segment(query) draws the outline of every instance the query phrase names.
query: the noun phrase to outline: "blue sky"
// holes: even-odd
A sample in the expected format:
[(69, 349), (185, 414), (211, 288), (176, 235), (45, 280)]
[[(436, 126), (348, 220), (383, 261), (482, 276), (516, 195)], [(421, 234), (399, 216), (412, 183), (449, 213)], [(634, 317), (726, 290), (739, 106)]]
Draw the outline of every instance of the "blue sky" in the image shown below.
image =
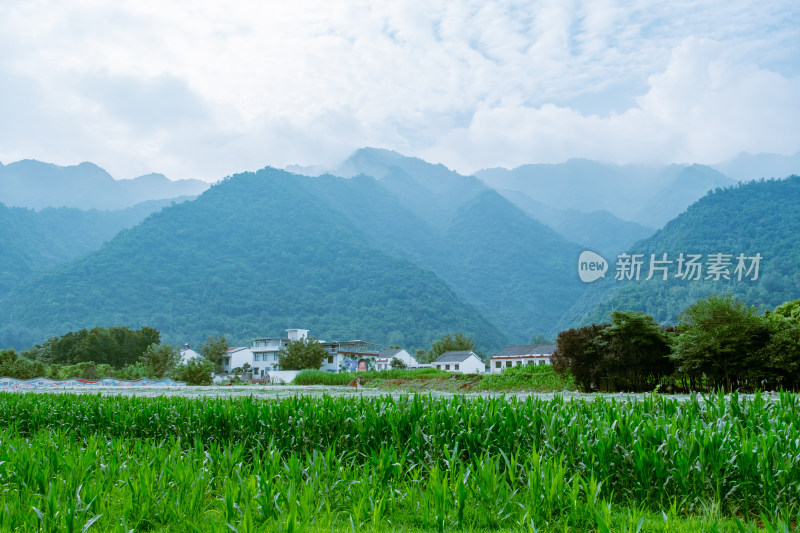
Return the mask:
[(0, 13), (0, 162), (31, 158), (62, 164), (94, 161), (120, 179), (158, 171), (170, 177), (214, 180), (238, 171), (291, 164), (332, 166), (361, 146), (387, 147), (468, 173), (486, 167), (559, 162), (578, 156), (620, 163), (719, 163), (741, 152), (795, 154), (800, 146), (800, 3), (794, 1), (548, 1), (534, 2), (409, 0), (404, 2), (318, 1), (196, 1), (3, 0)]

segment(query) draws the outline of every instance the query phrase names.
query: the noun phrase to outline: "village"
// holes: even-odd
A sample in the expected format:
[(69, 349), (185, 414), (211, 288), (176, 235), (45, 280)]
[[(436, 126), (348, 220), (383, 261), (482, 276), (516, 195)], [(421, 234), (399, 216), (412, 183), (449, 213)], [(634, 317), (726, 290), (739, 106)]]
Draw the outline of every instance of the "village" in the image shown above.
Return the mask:
[[(503, 369), (523, 365), (550, 365), (552, 355), (556, 348), (556, 344), (507, 345), (492, 356), (487, 365), (473, 350), (447, 351), (430, 363), (419, 363), (416, 358), (405, 349), (395, 347), (382, 349), (380, 345), (362, 340), (332, 341), (319, 340), (328, 354), (319, 370), (336, 373), (365, 371), (369, 370), (384, 371), (400, 366), (410, 370), (428, 368), (460, 373), (500, 373)], [(291, 342), (309, 340), (309, 329), (288, 329), (285, 337), (267, 337), (254, 339), (251, 347), (230, 347), (222, 358), (222, 373), (231, 374), (241, 372), (243, 378), (256, 382), (289, 382), (297, 372), (279, 369), (279, 353)], [(181, 361), (185, 363), (194, 358), (202, 356), (186, 343), (181, 350)]]

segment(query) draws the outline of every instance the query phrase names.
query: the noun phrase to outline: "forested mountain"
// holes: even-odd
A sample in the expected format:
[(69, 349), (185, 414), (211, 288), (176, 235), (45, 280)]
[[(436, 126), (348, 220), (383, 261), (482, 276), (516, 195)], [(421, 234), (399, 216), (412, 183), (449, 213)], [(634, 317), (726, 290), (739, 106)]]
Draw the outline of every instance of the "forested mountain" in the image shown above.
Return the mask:
[[(608, 257), (609, 272), (606, 278), (596, 281), (559, 324), (564, 328), (580, 324), (606, 322), (612, 310), (633, 310), (647, 312), (663, 323), (675, 323), (678, 314), (690, 304), (712, 293), (731, 294), (747, 303), (772, 308), (784, 302), (795, 299), (800, 293), (800, 238), (800, 177), (793, 176), (780, 180), (759, 180), (710, 192), (656, 234), (632, 247), (629, 253), (644, 254), (640, 280), (615, 280), (617, 258)], [(687, 260), (689, 254), (701, 254), (701, 280), (695, 281), (678, 277), (678, 260), (682, 252)], [(668, 280), (663, 280), (663, 270), (659, 270), (651, 280), (645, 280), (649, 272), (651, 254), (661, 261), (665, 252), (669, 261)], [(719, 278), (708, 268), (717, 262), (711, 256), (719, 253), (731, 255), (723, 258), (729, 263), (724, 269), (730, 279)], [(743, 254), (745, 270), (740, 281), (736, 270), (739, 254)], [(754, 279), (755, 271), (747, 272), (753, 265), (752, 258), (760, 254), (758, 277)]]
[(623, 220), (606, 210), (587, 212), (571, 209), (564, 210), (555, 208), (536, 201), (523, 193), (506, 189), (497, 191), (531, 217), (549, 226), (570, 241), (580, 244), (586, 248), (610, 255), (626, 249), (632, 244), (653, 234), (655, 229), (633, 222)]
[[(432, 270), (450, 286), (462, 300), (472, 304), (513, 342), (527, 342), (534, 333), (550, 333), (560, 317), (586, 288), (574, 274), (574, 265), (581, 248), (531, 217), (473, 177), (463, 176), (443, 167), (385, 150), (361, 149), (349, 158), (337, 172), (347, 175), (358, 174), (356, 178), (345, 180), (322, 176), (315, 182), (361, 231), (383, 249), (407, 257)], [(366, 177), (365, 172), (378, 178), (377, 182)]]
[(690, 205), (703, 196), (710, 190), (733, 185), (732, 180), (721, 173), (707, 166), (699, 165), (691, 165), (681, 170), (662, 188), (657, 191), (643, 206), (639, 208), (633, 219), (651, 227), (659, 228), (680, 214)]
[(113, 210), (127, 208), (146, 201), (198, 195), (208, 188), (208, 183), (198, 180), (184, 180), (172, 181), (160, 174), (150, 174), (132, 179), (116, 180), (103, 169), (91, 163), (84, 162), (78, 165), (65, 167), (33, 160), (23, 160), (6, 165), (0, 164), (0, 201), (8, 206), (41, 209), (47, 207), (74, 207), (82, 209)]
[(445, 239), (454, 246), (450, 263), (442, 276), (464, 292), (464, 298), (475, 305), (517, 343), (527, 342), (533, 334), (551, 334), (560, 317), (586, 288), (575, 276), (575, 264), (581, 250), (581, 246), (569, 242), (552, 229), (529, 217), (494, 191), (488, 190), (462, 208), (446, 229)]
[(731, 185), (735, 182), (709, 167), (698, 165), (685, 166), (675, 165), (664, 166), (616, 165), (581, 159), (575, 159), (559, 164), (544, 164), (526, 165), (510, 170), (499, 168), (481, 170), (475, 175), (490, 186), (498, 190), (518, 191), (545, 205), (562, 210), (572, 209), (587, 213), (605, 209), (625, 221), (632, 221), (648, 227), (659, 227), (683, 211), (694, 201), (713, 188)]
[(331, 173), (338, 176), (349, 177), (362, 174), (374, 177), (404, 206), (420, 218), (436, 228), (443, 229), (461, 206), (488, 189), (483, 183), (474, 177), (461, 175), (440, 164), (435, 165), (414, 157), (407, 157), (393, 151), (370, 148), (364, 148), (357, 151)]
[(0, 255), (0, 297), (9, 292), (13, 286), (33, 275), (48, 271), (81, 255), (100, 248), (103, 242), (108, 241), (121, 230), (135, 226), (150, 214), (172, 203), (189, 199), (185, 197), (168, 200), (151, 200), (126, 209), (110, 211), (89, 210), (85, 211), (74, 208), (47, 208), (37, 212), (31, 209), (5, 206), (0, 202), (0, 241), (2, 248)]
[(423, 348), (446, 332), (461, 331), (475, 338), (484, 350), (505, 344), (506, 338), (475, 309), (465, 304), (433, 273), (379, 250), (354, 226), (337, 206), (329, 201), (315, 188), (314, 180), (267, 168), (258, 172), (237, 175), (214, 186), (196, 200), (166, 208), (130, 230), (123, 231), (103, 247), (51, 272), (16, 287), (0, 304), (0, 345), (23, 347), (67, 331), (108, 325), (149, 326), (161, 330), (165, 342), (201, 341), (210, 335), (224, 335), (233, 343), (249, 343), (254, 336), (281, 335), (286, 328), (302, 326), (321, 338), (343, 339), (358, 338), (386, 344)]

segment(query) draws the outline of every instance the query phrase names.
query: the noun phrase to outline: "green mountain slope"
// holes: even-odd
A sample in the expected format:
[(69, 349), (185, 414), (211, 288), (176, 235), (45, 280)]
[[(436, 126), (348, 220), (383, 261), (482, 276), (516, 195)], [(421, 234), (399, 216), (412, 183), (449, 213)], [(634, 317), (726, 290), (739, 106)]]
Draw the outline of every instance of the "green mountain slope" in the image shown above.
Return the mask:
[(605, 255), (613, 255), (628, 248), (632, 244), (653, 234), (656, 230), (637, 223), (624, 220), (605, 210), (593, 211), (588, 213), (573, 209), (563, 210), (548, 206), (531, 198), (525, 194), (518, 191), (506, 190), (498, 190), (499, 193), (531, 217), (551, 227), (570, 241), (581, 244), (585, 248), (597, 251)]
[(313, 189), (313, 180), (268, 168), (255, 173), (240, 174), (213, 187), (196, 200), (164, 209), (134, 228), (121, 233), (99, 250), (17, 288), (0, 303), (0, 345), (23, 346), (66, 331), (98, 325), (152, 326), (162, 331), (166, 342), (201, 341), (209, 335), (224, 334), (232, 343), (247, 343), (255, 336), (282, 334), (286, 328), (301, 327), (322, 338), (337, 339), (359, 338), (384, 344), (394, 343), (409, 347), (423, 347), (446, 332), (461, 331), (475, 338), (484, 350), (501, 346), (507, 339), (474, 309), (463, 303), (434, 273), (380, 251), (350, 224), (339, 208)]
[(38, 212), (31, 209), (8, 207), (0, 203), (0, 241), (2, 248), (0, 255), (0, 297), (9, 292), (13, 286), (33, 275), (48, 271), (81, 255), (100, 248), (102, 244), (123, 229), (132, 227), (154, 212), (176, 201), (186, 201), (187, 197), (170, 200), (151, 200), (126, 209), (110, 211), (89, 210), (85, 211), (73, 208), (47, 208)]
[[(562, 329), (581, 324), (607, 321), (611, 310), (635, 310), (650, 313), (663, 323), (675, 323), (678, 314), (693, 302), (712, 293), (730, 293), (750, 304), (772, 308), (788, 300), (796, 299), (800, 291), (800, 177), (792, 176), (782, 180), (756, 181), (710, 192), (654, 235), (631, 248), (630, 252), (645, 254), (641, 280), (615, 281), (615, 258), (608, 258), (610, 271), (606, 279), (596, 281), (559, 324)], [(667, 253), (667, 260), (676, 261), (681, 253), (702, 255), (703, 272), (699, 281), (676, 278), (678, 263), (671, 264), (666, 282), (661, 271), (650, 280), (646, 280), (651, 253), (661, 260), (663, 253)], [(730, 254), (729, 280), (708, 278), (709, 254)], [(748, 258), (761, 254), (758, 278), (753, 280), (754, 270), (748, 276), (745, 270), (740, 282), (735, 272), (739, 253)], [(749, 269), (753, 261), (747, 260), (744, 266)]]
[(527, 342), (534, 333), (551, 333), (560, 317), (586, 288), (574, 274), (574, 264), (580, 252), (579, 246), (567, 240), (543, 224), (533, 219), (475, 178), (458, 174), (443, 167), (383, 150), (361, 149), (346, 161), (343, 173), (370, 172), (378, 177), (377, 183), (362, 176), (348, 180), (326, 180), (323, 176), (316, 183), (332, 195), (332, 183), (339, 189), (334, 200), (350, 218), (352, 222), (378, 246), (399, 253), (432, 270), (450, 286), (462, 300), (472, 304), (513, 342)]
[(527, 342), (534, 333), (551, 334), (559, 318), (582, 293), (586, 287), (576, 278), (574, 266), (581, 249), (579, 245), (567, 241), (552, 229), (529, 217), (494, 191), (486, 191), (460, 210), (447, 229), (444, 239), (453, 245), (454, 250), (447, 272), (442, 274), (453, 286), (465, 288), (464, 298), (477, 307), (516, 342)]

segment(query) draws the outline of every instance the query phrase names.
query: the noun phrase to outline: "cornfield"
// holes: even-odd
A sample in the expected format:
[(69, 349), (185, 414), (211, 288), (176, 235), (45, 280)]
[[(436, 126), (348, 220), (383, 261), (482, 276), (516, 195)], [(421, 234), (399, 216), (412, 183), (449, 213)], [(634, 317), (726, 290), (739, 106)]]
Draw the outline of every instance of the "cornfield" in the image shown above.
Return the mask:
[(800, 425), (797, 395), (783, 393), (773, 397), (695, 396), (683, 401), (657, 395), (584, 401), (502, 398), (435, 398), (427, 396), (367, 398), (297, 397), (278, 401), (116, 397), (58, 394), (50, 395), (2, 393), (0, 405), (0, 531), (172, 531), (433, 530), (520, 530), (673, 531), (687, 520), (715, 517), (701, 525), (711, 532), (730, 524), (734, 531), (788, 530), (796, 526), (800, 504)]

